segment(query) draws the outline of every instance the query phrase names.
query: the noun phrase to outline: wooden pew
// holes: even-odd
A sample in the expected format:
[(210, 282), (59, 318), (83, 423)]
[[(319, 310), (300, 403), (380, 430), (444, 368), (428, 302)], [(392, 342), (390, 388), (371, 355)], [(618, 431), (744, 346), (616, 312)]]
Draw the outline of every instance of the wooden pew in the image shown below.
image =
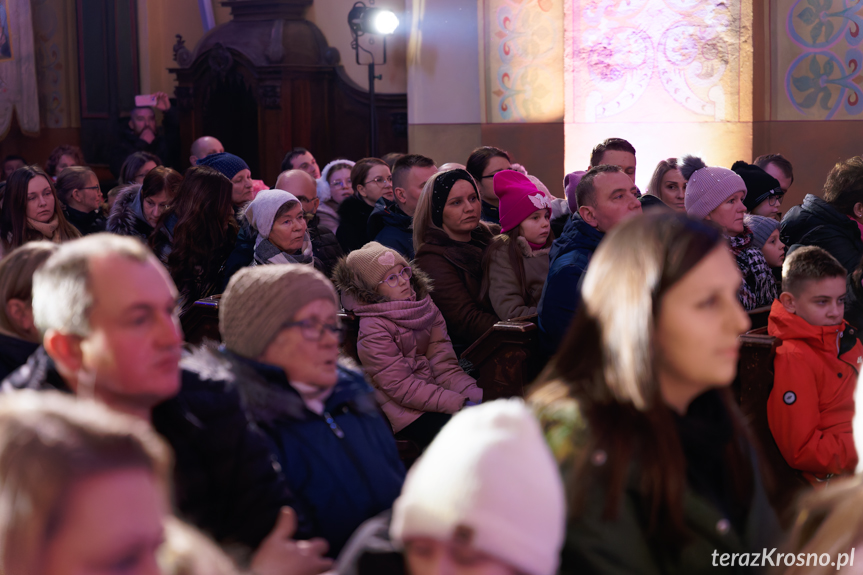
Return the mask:
[(219, 294), (196, 301), (186, 313), (181, 316), (181, 323), (186, 343), (193, 345), (199, 345), (206, 339), (217, 342), (221, 342), (221, 336), (219, 330), (218, 308), (221, 294)]
[(765, 306), (758, 308), (756, 308), (747, 312), (751, 322), (750, 330), (754, 330), (767, 327), (769, 314), (770, 312), (771, 306)]
[(767, 334), (767, 327), (761, 327), (740, 336), (741, 346), (737, 377), (733, 384), (733, 391), (760, 451), (765, 470), (769, 475), (767, 489), (771, 502), (784, 525), (788, 526), (792, 518), (793, 504), (799, 493), (809, 487), (809, 483), (796, 471), (787, 464), (776, 444), (769, 427), (767, 416), (767, 401), (773, 386), (773, 362), (776, 348), (781, 344), (780, 340)]
[(498, 322), (462, 353), (462, 359), (472, 363), (472, 372), (483, 392), (483, 400), (488, 401), (499, 398), (523, 397), (526, 388), (535, 378), (543, 368), (538, 339), (537, 315)]

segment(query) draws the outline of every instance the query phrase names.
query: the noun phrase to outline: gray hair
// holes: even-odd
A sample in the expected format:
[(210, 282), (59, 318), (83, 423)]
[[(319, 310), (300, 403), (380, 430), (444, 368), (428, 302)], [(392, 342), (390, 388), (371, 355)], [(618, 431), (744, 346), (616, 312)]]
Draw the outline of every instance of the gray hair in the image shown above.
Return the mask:
[(143, 263), (153, 256), (149, 249), (137, 239), (108, 233), (98, 233), (64, 244), (33, 275), (32, 304), (35, 325), (43, 336), (49, 329), (85, 337), (90, 333), (89, 316), (93, 302), (90, 280), (90, 263), (93, 258), (114, 255)]

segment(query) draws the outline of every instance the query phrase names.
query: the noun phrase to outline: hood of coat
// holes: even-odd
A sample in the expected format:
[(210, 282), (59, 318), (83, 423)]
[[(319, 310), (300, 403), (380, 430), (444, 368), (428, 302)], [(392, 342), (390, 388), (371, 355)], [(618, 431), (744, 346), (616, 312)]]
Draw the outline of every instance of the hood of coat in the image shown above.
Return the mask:
[[(290, 385), (284, 371), (280, 368), (241, 357), (225, 349), (202, 346), (182, 360), (181, 366), (186, 370), (194, 371), (201, 380), (212, 380), (237, 385), (245, 406), (257, 421), (274, 424), (282, 419), (302, 421), (320, 417), (308, 410), (299, 392)], [(338, 380), (331, 394), (325, 401), (325, 410), (331, 412), (344, 408), (359, 413), (376, 413), (377, 407), (371, 389), (361, 375), (347, 367), (344, 359), (339, 359)]]
[(559, 254), (581, 249), (586, 249), (591, 251), (595, 251), (605, 234), (584, 221), (578, 213), (575, 213), (566, 224), (560, 238), (556, 239), (553, 244), (550, 253), (550, 260), (553, 261)]
[[(846, 325), (845, 321), (838, 325), (828, 326), (813, 326), (801, 317), (795, 314), (788, 312), (778, 299), (773, 302), (768, 320), (768, 334), (783, 340), (801, 340), (814, 349), (837, 357), (840, 352), (842, 340), (845, 336)], [(855, 339), (849, 335), (848, 340)]]
[[(343, 256), (333, 270), (333, 281), (342, 296), (343, 305), (347, 311), (354, 311), (355, 307), (384, 303), (389, 300), (374, 290), (368, 288), (359, 280), (357, 276), (349, 267), (346, 262), (347, 256)], [(426, 298), (432, 290), (432, 279), (411, 261), (412, 273), (411, 284), (416, 296), (416, 300), (420, 301)]]
[(377, 202), (368, 220), (368, 238), (375, 238), (382, 229), (387, 226), (407, 230), (411, 228), (413, 220), (399, 206), (395, 201), (391, 201), (381, 197)]
[(791, 238), (797, 243), (807, 233), (819, 226), (830, 226), (840, 229), (859, 240), (860, 233), (855, 222), (840, 212), (821, 198), (811, 194), (806, 194), (802, 205), (791, 207), (781, 222), (781, 235)]
[(148, 235), (153, 229), (144, 217), (140, 201), (140, 186), (125, 191), (117, 197), (107, 221), (106, 230), (116, 234), (127, 235), (141, 234)]

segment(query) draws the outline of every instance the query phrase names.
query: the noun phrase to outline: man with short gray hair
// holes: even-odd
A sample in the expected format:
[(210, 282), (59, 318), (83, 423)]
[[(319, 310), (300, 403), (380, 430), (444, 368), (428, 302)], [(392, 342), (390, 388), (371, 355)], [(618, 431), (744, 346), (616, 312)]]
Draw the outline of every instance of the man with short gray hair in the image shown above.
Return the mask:
[(188, 359), (180, 366), (183, 338), (177, 310), (177, 290), (165, 268), (138, 239), (110, 234), (96, 234), (61, 245), (33, 277), (33, 320), (43, 336), (43, 344), (23, 366), (2, 381), (3, 393), (18, 389), (57, 390), (100, 401), (117, 410), (151, 421), (174, 449), (176, 505), (185, 518), (211, 534), (218, 541), (230, 541), (256, 548), (272, 529), (283, 505), (296, 508), (301, 536), (308, 532), (304, 511), (298, 510), (263, 436), (247, 420), (235, 387), (215, 384)]

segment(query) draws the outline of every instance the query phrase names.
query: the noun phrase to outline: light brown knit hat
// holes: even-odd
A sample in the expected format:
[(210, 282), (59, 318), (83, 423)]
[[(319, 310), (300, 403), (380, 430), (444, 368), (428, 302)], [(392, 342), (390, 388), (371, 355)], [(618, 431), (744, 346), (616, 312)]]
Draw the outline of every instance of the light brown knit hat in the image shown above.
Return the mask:
[(221, 299), (219, 306), (219, 328), (227, 348), (241, 356), (253, 359), (260, 357), (285, 324), (291, 322), (299, 310), (307, 304), (318, 299), (329, 299), (339, 308), (337, 293), (333, 285), (324, 275), (309, 265), (295, 264), (275, 264), (243, 268), (232, 277)]
[(373, 241), (368, 243), (360, 249), (352, 251), (347, 257), (346, 263), (349, 268), (365, 285), (366, 289), (375, 290), (377, 286), (384, 278), (386, 272), (396, 265), (400, 264), (407, 267), (409, 265), (407, 261), (400, 253), (377, 242)]

